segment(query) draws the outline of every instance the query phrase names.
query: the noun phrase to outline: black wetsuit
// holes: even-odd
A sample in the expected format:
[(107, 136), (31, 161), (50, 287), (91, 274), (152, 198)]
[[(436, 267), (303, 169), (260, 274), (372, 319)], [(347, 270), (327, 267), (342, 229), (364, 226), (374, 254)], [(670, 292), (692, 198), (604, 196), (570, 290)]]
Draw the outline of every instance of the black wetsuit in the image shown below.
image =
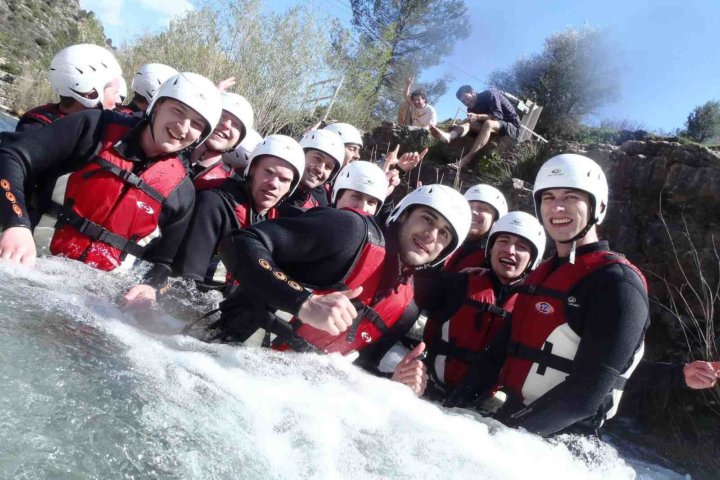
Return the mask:
[[(31, 228), (50, 204), (50, 198), (55, 180), (64, 174), (76, 171), (88, 162), (99, 148), (105, 125), (111, 123), (133, 126), (124, 139), (116, 144), (115, 149), (126, 159), (135, 162), (134, 173), (138, 174), (145, 170), (151, 161), (143, 152), (139, 143), (139, 133), (145, 125), (143, 118), (126, 116), (116, 112), (93, 109), (66, 116), (45, 127), (24, 132), (3, 134), (0, 152), (0, 182), (6, 181), (14, 202), (9, 201), (7, 194), (0, 203), (0, 216), (3, 228), (20, 226)], [(156, 287), (164, 285), (170, 273), (170, 266), (191, 219), (195, 196), (194, 188), (189, 178), (185, 178), (163, 203), (158, 224), (163, 235), (150, 245), (142, 258), (154, 264), (143, 282)], [(33, 203), (36, 207), (28, 209), (29, 196), (34, 196)], [(13, 211), (13, 205), (17, 205), (21, 211), (19, 215)]]
[[(598, 412), (607, 408), (608, 394), (616, 383), (618, 376), (627, 369), (643, 338), (650, 321), (646, 289), (637, 273), (627, 266), (620, 264), (613, 264), (596, 271), (586, 277), (568, 293), (576, 299), (574, 308), (568, 308), (568, 324), (581, 338), (573, 363), (573, 370), (564, 381), (527, 406), (510, 400), (497, 414), (497, 418), (510, 426), (519, 427), (544, 436), (561, 432), (571, 427), (585, 431), (594, 431), (599, 423)], [(477, 373), (476, 393), (486, 392), (495, 385), (504, 362), (510, 333), (510, 321), (483, 354), (483, 360)], [(577, 255), (609, 249), (607, 242), (602, 241), (577, 248)], [(555, 268), (566, 262), (567, 258), (554, 256), (552, 260)]]
[[(195, 280), (201, 287), (213, 283), (206, 276), (214, 255), (218, 251), (221, 240), (234, 229), (253, 225), (267, 219), (267, 214), (260, 214), (252, 209), (245, 179), (238, 177), (230, 177), (219, 188), (200, 191), (197, 195), (196, 205), (191, 222), (174, 263), (175, 274)], [(249, 225), (241, 225), (234, 212), (234, 203), (246, 205), (249, 211)]]
[[(354, 261), (364, 244), (367, 228), (361, 215), (350, 211), (319, 207), (310, 210), (300, 216), (287, 218), (282, 217), (271, 222), (264, 222), (247, 229), (234, 231), (221, 245), (221, 257), (229, 272), (240, 282), (242, 291), (239, 295), (295, 315), (311, 294), (309, 290), (298, 288), (296, 282), (311, 288), (327, 288), (340, 282), (352, 267)], [(374, 368), (388, 349), (406, 334), (417, 318), (419, 311), (412, 301), (401, 317), (379, 341), (362, 350), (357, 363), (374, 372)], [(387, 254), (378, 291), (393, 288), (401, 281), (408, 281), (407, 277), (400, 275), (399, 259), (394, 241), (395, 233), (385, 235)], [(233, 297), (225, 301), (225, 307), (232, 307)]]

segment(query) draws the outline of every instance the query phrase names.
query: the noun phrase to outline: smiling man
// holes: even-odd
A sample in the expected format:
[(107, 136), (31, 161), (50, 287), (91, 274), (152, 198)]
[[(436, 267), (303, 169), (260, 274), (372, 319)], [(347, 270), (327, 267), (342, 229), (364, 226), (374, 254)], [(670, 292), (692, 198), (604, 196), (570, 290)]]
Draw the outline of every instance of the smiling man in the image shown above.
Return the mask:
[(178, 253), (174, 268), (177, 274), (194, 280), (200, 289), (223, 288), (226, 284), (226, 270), (215, 255), (224, 236), (234, 229), (245, 228), (267, 219), (277, 218), (276, 206), (290, 196), (298, 185), (305, 165), (305, 155), (300, 145), (290, 137), (279, 135), (270, 135), (261, 142), (252, 153), (243, 178), (236, 176), (226, 179), (220, 187), (199, 192), (193, 217), (188, 232)]
[(533, 192), (536, 210), (549, 236), (554, 240), (557, 254), (543, 263), (526, 278), (515, 302), (511, 325), (487, 350), (479, 377), (478, 390), (484, 391), (498, 384), (507, 392), (508, 400), (496, 416), (502, 422), (543, 435), (569, 431), (594, 432), (616, 412), (625, 383), (642, 358), (644, 333), (649, 324), (648, 296), (645, 280), (640, 271), (621, 255), (611, 251), (607, 242), (599, 240), (597, 226), (604, 220), (608, 206), (608, 185), (602, 169), (591, 159), (577, 154), (564, 154), (549, 159), (538, 172)]
[[(260, 327), (272, 330), (285, 326), (278, 320), (258, 314), (258, 304), (272, 311), (281, 310), (292, 314), (296, 317), (288, 334), (281, 334), (276, 343), (277, 348), (318, 351), (348, 355), (359, 351), (359, 364), (372, 370), (386, 352), (414, 324), (419, 312), (413, 301), (412, 275), (416, 270), (443, 261), (464, 239), (470, 224), (469, 206), (462, 195), (447, 186), (428, 185), (415, 190), (402, 200), (389, 217), (386, 229), (380, 229), (372, 216), (357, 210), (317, 208), (295, 218), (283, 218), (234, 232), (221, 247), (223, 260), (231, 273), (241, 284), (241, 291), (221, 304), (222, 316), (215, 326), (219, 329), (216, 338), (226, 341), (243, 341)], [(413, 357), (396, 367), (395, 379), (410, 386), (418, 395), (424, 391), (426, 378), (422, 364)]]
[(450, 272), (459, 272), (466, 268), (486, 267), (485, 256), (487, 237), (495, 221), (506, 214), (508, 210), (506, 199), (502, 193), (494, 187), (484, 184), (479, 184), (471, 187), (463, 194), (469, 203), (472, 214), (472, 223), (466, 240), (446, 262), (444, 269)]
[(0, 184), (5, 194), (0, 204), (3, 232), (0, 238), (0, 259), (30, 265), (35, 263), (36, 249), (33, 232), (40, 247), (55, 255), (64, 256), (109, 271), (124, 267), (130, 268), (137, 256), (153, 263), (143, 285), (134, 286), (125, 298), (129, 301), (154, 299), (157, 287), (164, 285), (170, 272), (170, 265), (191, 217), (194, 200), (194, 190), (178, 154), (202, 143), (212, 132), (221, 114), (220, 93), (208, 79), (193, 73), (180, 73), (162, 84), (144, 117), (129, 117), (112, 111), (90, 110), (67, 116), (43, 128), (4, 137), (0, 151)]
[(202, 190), (219, 186), (235, 172), (232, 166), (224, 162), (224, 154), (233, 151), (242, 141), (253, 126), (253, 110), (251, 105), (242, 95), (222, 91), (223, 111), (219, 122), (214, 131), (202, 145), (192, 151), (191, 158), (192, 179), (196, 190)]
[(466, 387), (465, 383), (473, 380), (468, 370), (478, 367), (479, 354), (495, 337), (509, 319), (517, 296), (516, 288), (525, 276), (541, 262), (545, 247), (546, 237), (542, 226), (535, 217), (523, 212), (510, 212), (498, 219), (491, 228), (485, 250), (491, 269), (470, 273), (447, 273), (433, 272), (419, 277), (416, 286), (418, 292), (418, 303), (424, 308), (432, 311), (425, 326), (423, 335), (429, 351), (427, 362), (430, 371), (431, 385), (429, 396), (434, 399), (443, 400), (451, 396), (456, 389)]

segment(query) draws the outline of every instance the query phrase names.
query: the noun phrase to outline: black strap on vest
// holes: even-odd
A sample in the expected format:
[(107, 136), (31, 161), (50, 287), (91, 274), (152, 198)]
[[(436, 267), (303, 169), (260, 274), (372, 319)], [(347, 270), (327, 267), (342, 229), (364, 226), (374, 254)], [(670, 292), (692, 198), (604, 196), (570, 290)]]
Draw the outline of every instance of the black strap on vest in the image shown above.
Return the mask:
[(130, 171), (123, 169), (101, 157), (95, 156), (92, 161), (99, 164), (102, 168), (85, 173), (82, 178), (86, 179), (100, 172), (108, 172), (114, 174), (125, 182), (139, 189), (159, 203), (163, 203), (166, 199), (166, 197), (145, 182), (142, 178)]
[(382, 318), (375, 309), (357, 300), (353, 300), (352, 302), (356, 309), (357, 315), (353, 321), (352, 325), (349, 327), (346, 339), (347, 343), (352, 343), (355, 339), (360, 323), (364, 320), (368, 321), (376, 327), (381, 333), (381, 335), (385, 335), (389, 330), (389, 328)]
[(542, 349), (537, 349), (511, 340), (508, 344), (507, 351), (507, 355), (518, 358), (526, 359), (538, 364), (537, 373), (544, 376), (547, 367), (569, 374), (572, 372), (573, 361), (564, 357), (559, 356), (552, 353), (553, 344), (546, 341)]
[(141, 246), (134, 241), (114, 233), (99, 225), (81, 216), (68, 207), (61, 207), (57, 215), (57, 219), (58, 225), (68, 224), (84, 235), (94, 240), (105, 243), (124, 252), (139, 258), (144, 254), (146, 247)]
[(536, 284), (530, 285), (521, 285), (517, 287), (516, 292), (520, 293), (524, 293), (530, 295), (542, 296), (546, 296), (564, 301), (567, 301), (569, 295), (567, 292), (563, 292), (559, 290), (549, 288)]

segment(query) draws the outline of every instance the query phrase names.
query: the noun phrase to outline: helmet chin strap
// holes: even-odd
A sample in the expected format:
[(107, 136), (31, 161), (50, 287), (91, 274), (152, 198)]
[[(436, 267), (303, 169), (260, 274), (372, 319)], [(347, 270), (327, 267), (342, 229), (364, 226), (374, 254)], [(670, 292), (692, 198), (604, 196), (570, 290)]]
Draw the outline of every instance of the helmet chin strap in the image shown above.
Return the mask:
[(559, 239), (558, 243), (566, 244), (571, 243), (571, 248), (569, 256), (569, 263), (574, 264), (575, 262), (577, 241), (583, 238), (596, 223), (596, 218), (594, 212), (594, 206), (590, 212), (591, 218), (592, 218), (584, 228), (576, 235), (572, 238), (568, 240), (563, 241)]

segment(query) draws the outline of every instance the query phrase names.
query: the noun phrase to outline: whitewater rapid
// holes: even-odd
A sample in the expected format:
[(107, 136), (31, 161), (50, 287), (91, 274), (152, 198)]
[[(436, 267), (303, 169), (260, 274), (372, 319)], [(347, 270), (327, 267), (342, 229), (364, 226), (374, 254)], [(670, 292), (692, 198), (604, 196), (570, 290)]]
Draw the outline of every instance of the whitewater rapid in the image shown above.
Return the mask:
[(0, 263), (0, 378), (3, 384), (0, 399), (0, 478), (166, 478), (191, 479), (240, 478), (396, 479), (411, 478), (526, 479), (530, 478), (587, 479), (684, 478), (659, 467), (630, 465), (612, 447), (593, 439), (572, 438), (547, 441), (462, 411), (447, 411), (415, 397), (405, 386), (366, 374), (340, 357), (278, 353), (256, 348), (209, 344), (179, 333), (195, 312), (211, 308), (217, 297), (199, 295), (183, 297), (172, 313), (125, 313), (116, 306), (116, 300), (136, 279), (115, 276), (60, 258), (42, 258), (35, 270)]

